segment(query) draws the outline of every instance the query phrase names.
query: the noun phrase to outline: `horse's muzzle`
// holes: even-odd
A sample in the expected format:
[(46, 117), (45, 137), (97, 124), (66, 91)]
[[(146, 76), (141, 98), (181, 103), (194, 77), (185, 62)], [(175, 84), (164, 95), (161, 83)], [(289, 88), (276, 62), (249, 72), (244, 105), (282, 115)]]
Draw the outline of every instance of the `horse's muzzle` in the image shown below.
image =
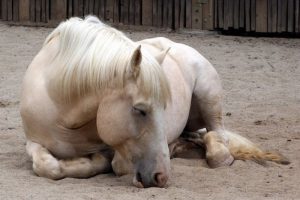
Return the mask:
[(139, 172), (137, 172), (134, 176), (133, 180), (133, 184), (137, 187), (139, 188), (156, 187), (165, 187), (168, 180), (168, 176), (167, 173), (161, 172), (157, 172), (152, 175), (153, 176), (148, 177), (144, 176)]

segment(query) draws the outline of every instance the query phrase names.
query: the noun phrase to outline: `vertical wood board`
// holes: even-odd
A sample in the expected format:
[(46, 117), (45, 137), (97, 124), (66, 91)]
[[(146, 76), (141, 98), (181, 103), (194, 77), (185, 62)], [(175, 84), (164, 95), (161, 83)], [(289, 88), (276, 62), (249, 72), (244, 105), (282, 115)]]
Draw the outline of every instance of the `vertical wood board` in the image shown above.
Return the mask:
[(7, 19), (8, 21), (12, 21), (13, 19), (13, 0), (7, 0)]
[(153, 16), (152, 17), (153, 2), (148, 0), (142, 0), (142, 25), (148, 26), (152, 26), (152, 22)]
[(256, 31), (259, 32), (267, 32), (267, 0), (257, 0), (256, 3)]
[(202, 5), (199, 1), (195, 0), (192, 0), (192, 28), (195, 29), (202, 29)]
[(19, 3), (19, 20), (22, 22), (29, 21), (30, 17), (30, 3), (29, 5), (30, 1), (28, 0), (21, 0)]

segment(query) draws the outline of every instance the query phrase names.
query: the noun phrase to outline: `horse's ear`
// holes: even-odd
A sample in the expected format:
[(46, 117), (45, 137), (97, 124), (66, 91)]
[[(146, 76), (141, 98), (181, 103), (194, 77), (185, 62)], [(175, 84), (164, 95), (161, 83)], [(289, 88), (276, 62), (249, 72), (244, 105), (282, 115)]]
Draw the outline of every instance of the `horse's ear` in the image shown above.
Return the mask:
[(140, 67), (141, 62), (142, 60), (141, 45), (140, 45), (134, 50), (131, 60), (131, 65), (132, 73), (135, 78), (139, 75)]
[(170, 49), (170, 47), (160, 52), (156, 55), (155, 56), (155, 57), (159, 64), (163, 64), (162, 63), (164, 60), (167, 54)]

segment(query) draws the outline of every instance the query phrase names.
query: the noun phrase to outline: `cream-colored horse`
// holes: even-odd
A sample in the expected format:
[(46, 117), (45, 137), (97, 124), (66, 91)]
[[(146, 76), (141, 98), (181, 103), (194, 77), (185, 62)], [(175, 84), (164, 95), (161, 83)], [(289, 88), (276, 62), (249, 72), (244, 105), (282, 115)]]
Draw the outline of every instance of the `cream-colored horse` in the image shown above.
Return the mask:
[[(21, 114), (27, 141), (26, 149), (33, 162), (33, 170), (37, 175), (55, 179), (67, 177), (88, 177), (109, 171), (112, 167), (116, 174), (134, 173), (133, 184), (139, 187), (165, 186), (170, 173), (170, 162), (168, 144), (172, 155), (178, 148), (178, 139), (184, 130), (190, 141), (205, 146), (208, 164), (213, 167), (231, 164), (234, 159), (253, 159), (259, 161), (270, 160), (280, 163), (288, 163), (283, 157), (277, 154), (263, 152), (245, 138), (225, 130), (222, 120), (221, 96), (222, 90), (219, 78), (215, 70), (208, 61), (192, 48), (182, 44), (175, 43), (165, 38), (157, 38), (134, 42), (118, 31), (102, 23), (96, 17), (89, 17), (84, 20), (73, 18), (63, 23), (48, 36), (43, 47), (30, 65), (24, 78), (21, 103)], [(202, 128), (206, 128), (208, 132), (198, 132)]]

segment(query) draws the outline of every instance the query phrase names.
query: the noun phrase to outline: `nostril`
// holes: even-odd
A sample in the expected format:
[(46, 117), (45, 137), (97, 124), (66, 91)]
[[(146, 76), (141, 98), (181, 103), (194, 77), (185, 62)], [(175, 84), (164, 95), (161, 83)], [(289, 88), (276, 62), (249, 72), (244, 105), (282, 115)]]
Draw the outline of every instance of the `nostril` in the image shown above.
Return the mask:
[(158, 187), (164, 187), (168, 179), (168, 177), (163, 173), (155, 173), (154, 177), (154, 181)]

